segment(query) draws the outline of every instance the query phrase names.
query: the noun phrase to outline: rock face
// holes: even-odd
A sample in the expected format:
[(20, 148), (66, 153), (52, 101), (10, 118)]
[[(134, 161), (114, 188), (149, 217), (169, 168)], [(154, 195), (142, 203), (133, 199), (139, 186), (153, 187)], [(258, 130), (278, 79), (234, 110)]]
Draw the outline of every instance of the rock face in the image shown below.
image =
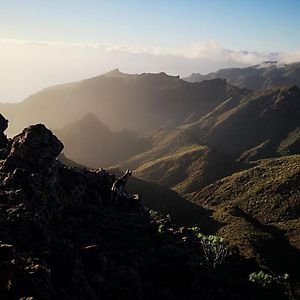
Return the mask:
[(53, 163), (59, 154), (63, 149), (63, 144), (53, 135), (51, 131), (46, 128), (43, 124), (37, 124), (24, 129), (22, 133), (18, 135), (13, 139), (9, 154), (6, 160), (5, 166), (9, 166), (13, 167), (16, 165), (31, 168), (40, 168), (46, 165)]
[[(63, 148), (61, 142), (42, 124), (27, 127), (23, 132), (7, 142), (0, 168), (0, 299), (174, 299), (265, 299), (270, 295), (250, 284), (248, 280), (249, 273), (256, 270), (256, 264), (231, 251), (225, 251), (222, 260), (213, 255), (209, 254), (210, 246), (197, 237), (195, 230), (173, 227), (168, 219), (155, 220), (147, 213), (142, 213), (137, 205), (115, 205), (110, 202), (110, 189), (113, 183), (112, 176), (103, 170), (88, 170), (68, 167), (57, 161), (56, 157)], [(273, 299), (284, 299), (279, 291)]]
[(7, 138), (4, 132), (7, 129), (8, 125), (8, 120), (6, 120), (0, 113), (0, 149), (1, 147), (0, 156), (0, 160), (4, 155), (5, 157), (5, 150), (2, 150), (6, 148), (7, 142)]

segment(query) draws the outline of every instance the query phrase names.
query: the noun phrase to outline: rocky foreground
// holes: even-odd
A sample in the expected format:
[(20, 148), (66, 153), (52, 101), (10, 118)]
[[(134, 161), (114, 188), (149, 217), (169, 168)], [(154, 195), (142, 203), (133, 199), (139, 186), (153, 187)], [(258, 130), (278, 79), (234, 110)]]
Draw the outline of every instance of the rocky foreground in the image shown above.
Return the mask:
[(261, 284), (249, 282), (249, 274), (258, 270), (255, 262), (246, 259), (214, 237), (207, 238), (201, 235), (197, 228), (177, 228), (167, 219), (153, 218), (154, 213), (142, 213), (138, 205), (114, 204), (110, 203), (110, 191), (113, 181), (113, 176), (103, 170), (89, 170), (67, 167), (58, 161), (57, 157), (63, 149), (63, 144), (42, 124), (30, 126), (12, 139), (7, 139), (4, 132), (8, 125), (7, 121), (0, 115), (0, 277), (0, 299), (265, 299), (270, 296), (274, 299), (285, 299), (286, 293), (282, 286)]

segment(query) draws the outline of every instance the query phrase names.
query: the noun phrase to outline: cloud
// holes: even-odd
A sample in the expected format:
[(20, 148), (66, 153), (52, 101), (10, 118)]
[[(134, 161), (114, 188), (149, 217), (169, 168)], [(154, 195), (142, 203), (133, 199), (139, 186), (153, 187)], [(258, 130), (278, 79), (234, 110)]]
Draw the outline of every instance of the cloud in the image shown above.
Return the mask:
[(224, 48), (214, 41), (204, 41), (193, 43), (185, 47), (138, 47), (130, 45), (116, 45), (93, 42), (69, 42), (34, 40), (6, 39), (0, 39), (0, 64), (1, 68), (0, 77), (1, 86), (0, 95), (0, 102), (13, 102), (22, 100), (27, 96), (46, 87), (66, 82), (70, 82), (100, 75), (117, 67), (124, 72), (129, 73), (158, 72), (164, 71), (169, 74), (185, 77), (194, 72), (199, 72), (204, 74), (224, 68), (249, 66), (268, 60), (277, 60), (283, 63), (288, 63), (300, 61), (300, 51), (280, 53), (259, 52), (229, 49)]
[(278, 60), (284, 63), (288, 63), (299, 62), (300, 60), (300, 51), (293, 51), (295, 52), (280, 53), (278, 57)]
[(187, 47), (179, 48), (168, 48), (158, 47), (154, 48), (148, 47), (138, 47), (127, 45), (116, 45), (94, 42), (64, 42), (54, 41), (32, 40), (0, 39), (0, 45), (31, 46), (46, 46), (58, 48), (69, 48), (96, 49), (111, 52), (121, 52), (133, 54), (144, 54), (154, 56), (159, 56), (164, 57), (168, 56), (182, 58), (189, 60), (199, 61), (200, 60), (209, 60), (213, 62), (219, 62), (246, 65), (257, 64), (267, 60), (276, 60), (287, 63), (295, 62), (300, 60), (300, 51), (292, 52), (263, 52), (228, 49), (222, 47), (216, 42), (212, 40), (204, 41), (193, 43)]

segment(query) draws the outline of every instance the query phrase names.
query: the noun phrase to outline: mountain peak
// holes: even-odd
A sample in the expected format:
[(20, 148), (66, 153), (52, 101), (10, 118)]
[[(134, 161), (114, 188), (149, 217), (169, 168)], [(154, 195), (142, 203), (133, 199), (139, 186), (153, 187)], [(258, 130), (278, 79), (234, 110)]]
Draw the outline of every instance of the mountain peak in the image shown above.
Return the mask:
[(131, 74), (124, 73), (122, 72), (117, 68), (115, 69), (114, 69), (108, 72), (103, 74), (102, 76), (110, 78), (124, 78), (130, 76)]
[(82, 121), (91, 120), (100, 122), (98, 118), (96, 117), (94, 113), (90, 112), (88, 113), (80, 119), (81, 123)]
[(98, 119), (93, 112), (89, 112), (78, 121), (70, 125), (74, 126), (74, 125), (78, 127), (79, 128), (84, 128), (90, 130), (91, 130), (94, 128), (102, 129), (103, 130), (108, 132), (110, 131), (106, 124), (105, 124)]
[(273, 67), (284, 67), (285, 65), (280, 63), (277, 61), (267, 60), (269, 61), (265, 61), (260, 64), (254, 66), (254, 68), (259, 69), (263, 69)]
[(300, 75), (300, 62), (296, 63), (286, 64), (278, 61), (268, 60), (259, 64), (246, 67), (236, 68), (231, 68), (221, 69), (215, 72), (209, 73), (205, 75), (201, 75), (200, 73), (193, 73), (188, 77), (183, 79), (189, 82), (199, 82), (215, 78), (222, 78), (226, 79), (229, 84), (238, 86), (240, 88), (244, 88), (255, 91), (271, 88), (278, 86), (283, 86), (296, 84), (300, 87), (299, 73)]
[(173, 80), (180, 79), (180, 76), (178, 75), (170, 75), (164, 72), (160, 72), (158, 73), (144, 73), (140, 74), (141, 79), (142, 78), (151, 79), (157, 78), (155, 79), (169, 79)]

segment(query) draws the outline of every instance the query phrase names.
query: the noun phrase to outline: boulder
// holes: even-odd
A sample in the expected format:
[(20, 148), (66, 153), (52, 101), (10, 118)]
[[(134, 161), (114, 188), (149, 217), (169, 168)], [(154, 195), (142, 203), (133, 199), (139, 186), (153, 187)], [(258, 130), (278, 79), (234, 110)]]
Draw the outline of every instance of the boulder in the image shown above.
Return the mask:
[(60, 152), (63, 150), (63, 145), (61, 141), (48, 129), (42, 124), (37, 124), (28, 127), (24, 129), (22, 133), (18, 135), (13, 138), (9, 154), (4, 164), (6, 168), (12, 169), (16, 166), (26, 168), (34, 169), (46, 167), (55, 161)]

